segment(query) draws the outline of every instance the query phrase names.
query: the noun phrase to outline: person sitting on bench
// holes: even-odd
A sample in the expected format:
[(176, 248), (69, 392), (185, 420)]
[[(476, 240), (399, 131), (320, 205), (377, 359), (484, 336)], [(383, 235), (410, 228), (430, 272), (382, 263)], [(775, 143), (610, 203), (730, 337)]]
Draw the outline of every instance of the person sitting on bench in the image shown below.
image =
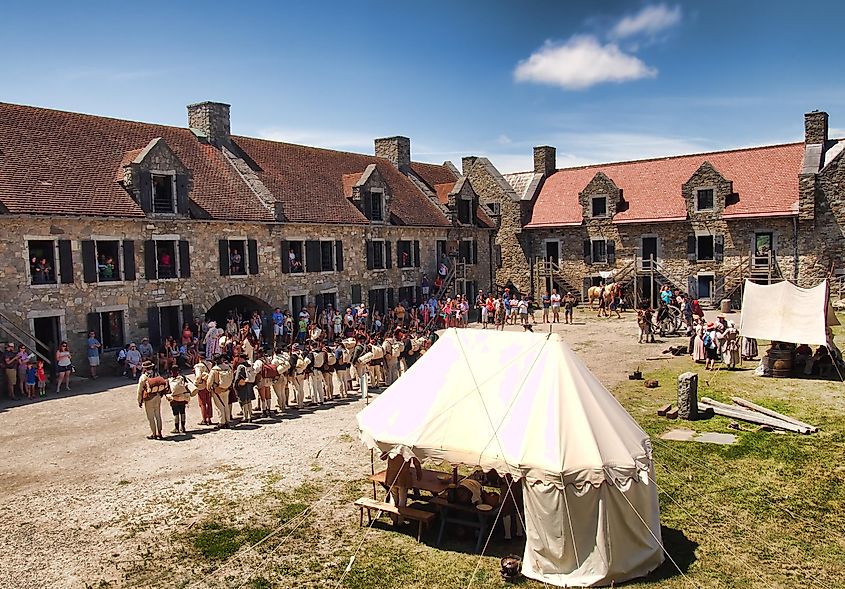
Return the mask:
[[(397, 455), (393, 457), (389, 457), (387, 453), (383, 453), (380, 458), (387, 461), (387, 468), (385, 480), (386, 484), (389, 485), (389, 499), (392, 504), (398, 507), (407, 507), (407, 502), (408, 490), (413, 487), (413, 480), (411, 468), (415, 468), (418, 480), (422, 478), (422, 467), (420, 461), (415, 457), (406, 463), (402, 455)], [(400, 519), (396, 516), (392, 515), (394, 523), (398, 525), (402, 523)]]

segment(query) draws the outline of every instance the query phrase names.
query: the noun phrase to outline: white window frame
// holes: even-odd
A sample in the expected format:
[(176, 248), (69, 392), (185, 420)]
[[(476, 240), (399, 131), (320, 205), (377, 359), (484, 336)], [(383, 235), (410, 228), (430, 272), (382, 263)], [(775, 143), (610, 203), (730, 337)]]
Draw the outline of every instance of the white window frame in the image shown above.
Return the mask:
[[(415, 253), (414, 242), (420, 240), (410, 239), (398, 239), (396, 242), (396, 264), (397, 268), (404, 270), (408, 270), (416, 268), (416, 261), (414, 255)], [(410, 252), (409, 256), (410, 264), (407, 266), (400, 266), (400, 254), (399, 243), (401, 242), (407, 242), (410, 246)]]
[(29, 332), (34, 335), (35, 333), (35, 325), (34, 320), (40, 318), (46, 318), (59, 317), (59, 342), (63, 341), (67, 341), (66, 320), (66, 309), (48, 309), (46, 310), (34, 310), (27, 313), (27, 318), (29, 326)]
[[(176, 170), (150, 170), (151, 209), (151, 213), (155, 215), (174, 216), (178, 215), (178, 199), (176, 178), (177, 174)], [(172, 211), (167, 213), (155, 211), (155, 184), (153, 180), (153, 176), (170, 176), (171, 180), (172, 207)]]
[[(24, 260), (25, 271), (27, 278), (27, 283), (30, 288), (43, 289), (47, 289), (58, 288), (61, 283), (60, 271), (59, 248), (58, 244), (59, 239), (53, 236), (24, 235), (24, 246), (21, 254)], [(53, 242), (53, 262), (54, 266), (53, 269), (56, 279), (54, 283), (32, 284), (32, 274), (30, 266), (30, 256), (29, 241), (38, 241)], [(70, 244), (73, 251), (75, 240)]]
[[(375, 195), (379, 195), (381, 218), (380, 220), (376, 220), (371, 218), (369, 220), (374, 223), (385, 223), (385, 196), (383, 188), (370, 188), (368, 190), (370, 199), (373, 199)], [(371, 201), (371, 208), (370, 206), (371, 215), (372, 217), (372, 200)]]
[(158, 308), (158, 328), (159, 336), (163, 345), (166, 338), (162, 332), (161, 325), (161, 308), (177, 307), (177, 322), (181, 332), (181, 327), (184, 323), (183, 310), (183, 304), (181, 300), (171, 300), (167, 301), (158, 302), (154, 305)]
[(290, 265), (287, 275), (293, 275), (306, 274), (306, 258), (307, 254), (305, 244), (305, 238), (300, 236), (292, 236), (285, 239), (288, 245), (288, 251), (281, 252), (283, 256), (289, 256), (290, 243), (298, 243), (300, 246), (300, 262), (302, 265), (302, 272), (294, 272), (290, 270)]
[[(696, 243), (696, 262), (715, 262), (715, 234), (707, 231), (695, 231)], [(702, 259), (699, 254), (699, 237), (710, 237), (712, 241), (712, 257), (708, 259)]]
[[(608, 264), (607, 255), (607, 247), (608, 238), (601, 238), (590, 238), (591, 244), (590, 252), (590, 256), (592, 264)], [(595, 260), (595, 242), (604, 242), (604, 260)]]
[[(387, 270), (386, 265), (386, 239), (382, 238), (373, 238), (368, 241), (373, 242), (373, 266), (372, 271), (382, 271)], [(381, 246), (382, 267), (375, 267), (375, 254), (376, 244), (380, 243)], [(376, 289), (378, 287), (374, 287), (368, 290)]]
[(487, 213), (494, 216), (501, 216), (501, 203), (497, 201), (491, 201), (484, 204)]
[[(710, 212), (715, 210), (716, 206), (716, 196), (717, 192), (715, 186), (702, 186), (696, 188), (693, 195), (694, 199), (694, 206), (696, 212)], [(712, 206), (709, 208), (699, 208), (699, 200), (698, 196), (700, 191), (705, 191), (708, 190), (712, 191)]]
[[(89, 239), (95, 243), (95, 261), (97, 280), (94, 284), (105, 287), (118, 285), (122, 285), (125, 281), (125, 273), (123, 247), (124, 240), (118, 236), (96, 235), (91, 235)], [(97, 241), (116, 241), (118, 244), (117, 252), (119, 273), (119, 280), (100, 282), (97, 254)]]
[[(609, 201), (607, 194), (598, 194), (590, 197), (590, 214), (591, 218), (605, 218), (609, 217), (609, 209), (608, 205)], [(605, 202), (605, 213), (598, 215), (595, 212), (595, 199), (599, 198), (603, 198)]]
[[(230, 249), (229, 242), (235, 241), (239, 241), (243, 242), (242, 255), (242, 259), (244, 274), (231, 274), (231, 271), (227, 276), (227, 278), (245, 279), (251, 275), (250, 272), (248, 248), (248, 238), (244, 236), (230, 236), (224, 238), (227, 242), (227, 253)], [(304, 245), (303, 247), (303, 253), (304, 251)], [(231, 270), (231, 264), (229, 269)]]
[(156, 243), (156, 277), (155, 281), (173, 281), (181, 279), (180, 267), (181, 263), (179, 249), (179, 243), (181, 240), (181, 236), (177, 234), (155, 234), (150, 237), (150, 239), (156, 242), (160, 241), (169, 241), (174, 243), (173, 251), (174, 265), (174, 278), (161, 278), (160, 275), (158, 263), (158, 244)]
[[(128, 305), (111, 305), (107, 306), (94, 307), (93, 312), (100, 315), (100, 330), (99, 334), (101, 343), (102, 343), (102, 320), (101, 313), (119, 312), (123, 312), (123, 320), (122, 324), (123, 328), (123, 339), (124, 345), (130, 342), (128, 328), (128, 313), (129, 309)], [(116, 350), (120, 348), (102, 348), (105, 350)]]
[(307, 290), (300, 290), (296, 291), (291, 291), (288, 296), (288, 303), (289, 301), (288, 309), (290, 312), (294, 325), (294, 330), (298, 329), (297, 325), (299, 320), (298, 313), (294, 315), (294, 308), (293, 299), (296, 297), (304, 297), (305, 303), (300, 309), (307, 309), (307, 304), (309, 293)]
[[(319, 239), (320, 247), (320, 274), (332, 274), (337, 272), (337, 255), (336, 240), (330, 239)], [(332, 270), (323, 270), (322, 262), (323, 258), (322, 244), (327, 242), (331, 244), (331, 252)]]

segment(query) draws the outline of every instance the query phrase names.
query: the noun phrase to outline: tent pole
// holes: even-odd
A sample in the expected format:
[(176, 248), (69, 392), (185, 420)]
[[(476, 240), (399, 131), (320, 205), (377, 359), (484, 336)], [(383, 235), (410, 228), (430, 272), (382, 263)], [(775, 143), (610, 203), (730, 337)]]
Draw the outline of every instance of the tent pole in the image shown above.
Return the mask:
[[(374, 451), (372, 448), (370, 452), (371, 464), (371, 475), (375, 475), (374, 464)], [(370, 481), (372, 482), (373, 495), (373, 499), (377, 501), (377, 492), (376, 485), (375, 481)]]

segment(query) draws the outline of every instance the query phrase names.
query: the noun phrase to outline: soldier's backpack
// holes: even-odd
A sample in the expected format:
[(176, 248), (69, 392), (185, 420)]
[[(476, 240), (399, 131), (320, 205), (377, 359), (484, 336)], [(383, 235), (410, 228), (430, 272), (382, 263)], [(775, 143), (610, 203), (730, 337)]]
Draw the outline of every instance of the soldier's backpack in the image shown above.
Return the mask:
[(160, 376), (153, 376), (145, 381), (143, 397), (144, 400), (150, 400), (160, 395), (163, 395), (169, 392), (169, 385), (166, 379)]
[(275, 366), (269, 362), (262, 362), (261, 373), (262, 378), (274, 380), (279, 376), (276, 366)]
[(217, 366), (212, 369), (212, 373), (209, 378), (209, 382), (212, 383), (215, 390), (222, 391), (229, 390), (232, 385), (234, 378), (233, 372), (230, 367)]

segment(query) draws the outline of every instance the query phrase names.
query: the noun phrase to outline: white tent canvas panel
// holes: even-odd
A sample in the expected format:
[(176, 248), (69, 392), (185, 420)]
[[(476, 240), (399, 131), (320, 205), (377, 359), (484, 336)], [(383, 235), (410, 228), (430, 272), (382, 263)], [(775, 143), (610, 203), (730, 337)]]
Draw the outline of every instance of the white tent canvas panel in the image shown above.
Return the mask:
[[(557, 335), (550, 335), (449, 329), (419, 361), (357, 417), (363, 442), (383, 452), (497, 470), (524, 479), (527, 537), (524, 566), (526, 574), (560, 586), (607, 584), (645, 575), (662, 562), (657, 494), (651, 475), (651, 447), (647, 435)], [(578, 511), (562, 508), (574, 501)]]
[(826, 281), (812, 288), (801, 288), (787, 281), (769, 285), (759, 285), (746, 280), (744, 287), (741, 319), (739, 328), (741, 335), (752, 338), (800, 344), (827, 345), (826, 329), (828, 325), (837, 325), (838, 322), (829, 304), (828, 295), (828, 286)]

